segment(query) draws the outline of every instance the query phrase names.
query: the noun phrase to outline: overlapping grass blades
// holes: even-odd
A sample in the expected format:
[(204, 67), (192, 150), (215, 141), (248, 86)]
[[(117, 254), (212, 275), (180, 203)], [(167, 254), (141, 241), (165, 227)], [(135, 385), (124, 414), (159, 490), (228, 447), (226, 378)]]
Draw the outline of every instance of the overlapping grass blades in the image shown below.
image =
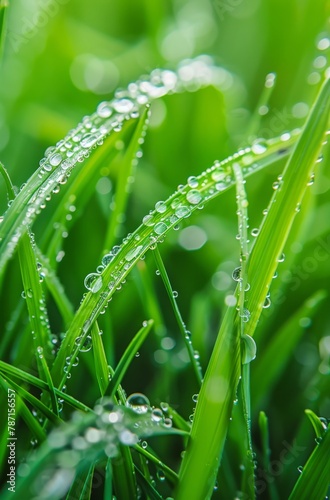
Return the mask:
[[(240, 375), (240, 348), (238, 328), (238, 318), (236, 307), (228, 308), (220, 330), (207, 370), (199, 397), (191, 433), (190, 442), (183, 460), (180, 473), (180, 480), (176, 496), (177, 500), (211, 498), (219, 463), (228, 429), (230, 417)], [(245, 327), (246, 334), (253, 335), (282, 251), (296, 214), (296, 207), (302, 200), (329, 127), (330, 105), (330, 80), (327, 79), (310, 114), (301, 136), (283, 172), (269, 206), (269, 211), (261, 226), (259, 235), (249, 258), (247, 268), (251, 289), (247, 298), (247, 303), (251, 316)]]

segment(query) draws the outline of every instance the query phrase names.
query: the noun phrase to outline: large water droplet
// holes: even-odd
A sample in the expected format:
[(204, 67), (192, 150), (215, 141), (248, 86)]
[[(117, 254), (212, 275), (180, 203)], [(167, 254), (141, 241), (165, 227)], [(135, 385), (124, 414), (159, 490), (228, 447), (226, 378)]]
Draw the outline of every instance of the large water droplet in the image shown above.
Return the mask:
[(102, 285), (102, 276), (98, 274), (94, 273), (90, 273), (85, 277), (84, 284), (87, 289), (93, 293), (96, 293), (101, 289)]
[(242, 335), (242, 364), (247, 364), (251, 362), (251, 361), (255, 359), (257, 350), (256, 344), (254, 340), (251, 336), (247, 335)]
[(233, 272), (232, 275), (233, 280), (237, 282), (241, 281), (241, 267), (239, 266), (240, 267), (236, 267)]
[[(62, 161), (62, 156), (58, 153), (55, 154), (51, 156), (50, 155), (49, 161), (50, 165), (54, 167), (58, 166)], [(45, 170), (46, 168), (46, 163), (44, 166)]]
[(106, 118), (111, 116), (112, 112), (112, 110), (110, 104), (107, 102), (101, 102), (97, 108), (97, 111), (98, 115), (102, 118)]
[(134, 103), (131, 100), (124, 98), (120, 99), (119, 99), (113, 102), (113, 106), (116, 112), (117, 111), (119, 113), (128, 113), (132, 111), (134, 107)]
[(154, 230), (156, 234), (163, 234), (167, 229), (167, 225), (161, 221), (154, 226)]
[(257, 139), (252, 145), (251, 149), (254, 154), (258, 155), (264, 153), (267, 149), (267, 143), (266, 141), (261, 139)]
[(189, 191), (186, 196), (187, 201), (194, 205), (199, 203), (202, 199), (202, 195), (198, 190), (194, 189), (193, 189)]
[(130, 408), (136, 413), (143, 414), (147, 413), (150, 408), (150, 402), (146, 396), (144, 394), (140, 393), (133, 393), (128, 397), (126, 402), (126, 406)]
[(131, 261), (138, 256), (141, 252), (143, 248), (143, 245), (140, 245), (135, 248), (134, 248), (127, 253), (125, 257), (125, 260), (129, 262)]
[(95, 134), (86, 134), (82, 139), (80, 144), (81, 144), (82, 147), (87, 149), (88, 148), (92, 147), (97, 142), (98, 138), (99, 137)]

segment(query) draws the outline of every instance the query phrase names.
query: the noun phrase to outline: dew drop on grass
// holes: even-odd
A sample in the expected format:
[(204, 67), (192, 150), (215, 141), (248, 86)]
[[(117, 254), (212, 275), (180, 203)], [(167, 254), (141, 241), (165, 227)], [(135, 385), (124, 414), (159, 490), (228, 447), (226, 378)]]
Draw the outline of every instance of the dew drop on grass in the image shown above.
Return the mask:
[[(53, 154), (55, 155), (50, 156), (49, 161), (50, 165), (53, 167), (55, 167), (59, 165), (62, 161), (62, 156), (58, 153)], [(46, 162), (44, 166), (44, 167), (46, 171)]]
[(278, 259), (279, 264), (280, 263), (284, 262), (285, 258), (285, 254), (283, 253), (282, 252)]
[(244, 310), (240, 313), (240, 317), (241, 317), (243, 322), (248, 322), (250, 318), (251, 314), (249, 310), (247, 309), (242, 309)]
[(198, 179), (194, 176), (190, 176), (187, 181), (188, 185), (192, 188), (197, 188), (198, 186)]
[(82, 148), (89, 148), (96, 144), (98, 137), (96, 134), (87, 134), (82, 138), (81, 143), (80, 143)]
[(103, 277), (98, 274), (94, 273), (90, 273), (85, 277), (84, 284), (87, 290), (91, 291), (92, 293), (96, 293), (101, 289), (103, 281), (102, 282), (102, 278)]
[(251, 149), (254, 154), (258, 155), (263, 153), (266, 152), (268, 146), (266, 141), (261, 139), (257, 139), (252, 145)]
[(148, 412), (150, 408), (150, 402), (147, 397), (143, 394), (141, 393), (133, 393), (128, 397), (126, 402), (126, 406), (130, 408), (136, 413), (140, 414), (144, 414)]
[(198, 394), (194, 394), (192, 397), (192, 401), (195, 403), (197, 403), (198, 399)]
[(144, 450), (145, 449), (149, 446), (148, 445), (147, 441), (142, 441), (141, 446)]
[(241, 268), (240, 266), (235, 268), (232, 274), (232, 279), (237, 282), (241, 281)]
[(149, 214), (144, 217), (142, 221), (145, 226), (149, 226), (150, 227), (154, 225), (155, 223), (153, 221), (153, 216)]
[(152, 410), (151, 417), (152, 420), (157, 423), (162, 422), (164, 417), (161, 409), (157, 408), (156, 408)]
[(247, 364), (251, 362), (251, 361), (255, 359), (257, 350), (256, 344), (254, 340), (251, 336), (243, 334), (241, 338), (242, 340), (242, 364)]
[(198, 190), (194, 189), (192, 189), (187, 193), (186, 198), (188, 202), (194, 205), (198, 204), (202, 199), (202, 195)]
[(263, 307), (265, 309), (269, 308), (271, 305), (271, 301), (269, 296), (267, 296), (264, 302)]
[(160, 223), (155, 224), (154, 229), (155, 233), (159, 235), (164, 233), (167, 229), (167, 225), (163, 222), (158, 222)]
[(134, 103), (130, 100), (126, 98), (122, 98), (122, 99), (115, 100), (113, 103), (113, 106), (116, 112), (121, 113), (129, 113), (133, 110), (134, 106)]
[(102, 118), (106, 118), (110, 117), (112, 113), (112, 109), (109, 103), (107, 102), (101, 102), (97, 108), (97, 114)]
[(189, 216), (191, 212), (190, 208), (186, 206), (182, 205), (181, 205), (177, 207), (175, 213), (178, 218), (184, 218), (189, 217)]
[(253, 237), (257, 237), (259, 233), (259, 228), (255, 228), (251, 230), (251, 234)]
[(155, 206), (155, 210), (159, 213), (163, 213), (165, 212), (167, 208), (166, 204), (162, 201), (158, 201)]
[(162, 470), (158, 470), (157, 473), (157, 479), (158, 477), (159, 481), (163, 481), (161, 482), (165, 481), (166, 477), (165, 479), (165, 475), (163, 471)]
[(127, 253), (125, 257), (125, 260), (129, 262), (133, 260), (135, 258), (139, 256), (143, 248), (143, 245), (140, 245), (135, 248), (134, 248)]
[(76, 345), (79, 346), (79, 351), (82, 352), (87, 352), (91, 350), (92, 348), (92, 337), (89, 335), (88, 334), (82, 344), (82, 337), (77, 337), (75, 341)]

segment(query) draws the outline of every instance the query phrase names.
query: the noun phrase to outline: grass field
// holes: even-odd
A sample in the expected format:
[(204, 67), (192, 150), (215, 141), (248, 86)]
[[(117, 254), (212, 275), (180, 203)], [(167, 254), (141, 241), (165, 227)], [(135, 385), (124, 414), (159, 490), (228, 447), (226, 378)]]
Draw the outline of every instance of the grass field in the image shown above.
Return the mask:
[(211, 499), (322, 500), (330, 494), (330, 331), (329, 306), (330, 250), (330, 147), (330, 3), (326, 0), (257, 0), (85, 1), (69, 0), (0, 0), (1, 83), (0, 88), (0, 301), (0, 444), (1, 498), (35, 499), (200, 500)]

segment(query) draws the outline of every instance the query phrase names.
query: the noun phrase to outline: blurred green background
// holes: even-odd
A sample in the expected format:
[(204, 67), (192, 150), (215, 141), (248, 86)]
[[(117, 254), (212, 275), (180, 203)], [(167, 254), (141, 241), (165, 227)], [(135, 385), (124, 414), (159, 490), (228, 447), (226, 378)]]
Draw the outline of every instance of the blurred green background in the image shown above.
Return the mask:
[[(190, 175), (196, 175), (259, 136), (269, 138), (302, 126), (321, 83), (330, 52), (325, 40), (329, 33), (330, 2), (325, 0), (194, 0), (143, 0), (136, 2), (125, 0), (56, 0), (50, 1), (19, 0), (10, 3), (1, 72), (0, 99), (0, 158), (18, 188), (36, 169), (45, 149), (64, 137), (84, 116), (92, 113), (100, 101), (111, 99), (115, 91), (157, 67), (175, 68), (180, 60), (202, 54), (212, 55), (215, 62), (232, 73), (234, 85), (223, 95), (210, 87), (196, 93), (168, 96), (152, 104), (150, 125), (132, 191), (121, 238), (136, 227), (157, 201), (165, 199)], [(235, 288), (230, 275), (239, 262), (235, 192), (230, 190), (191, 218), (167, 239), (160, 248), (174, 289), (179, 293), (178, 302), (205, 370), (224, 308), (224, 297)], [(191, 397), (197, 390), (174, 318), (151, 254), (129, 278), (128, 283), (113, 301), (100, 321), (109, 361), (115, 363), (143, 320), (151, 315), (142, 282), (148, 279), (155, 291), (168, 343), (152, 335), (132, 365), (123, 385), (127, 393), (145, 391), (153, 405), (167, 400), (187, 419), (193, 408)], [(304, 462), (313, 441), (313, 432), (302, 411), (309, 407), (322, 416), (330, 418), (329, 372), (330, 340), (329, 299), (325, 299), (314, 318), (299, 318), (292, 327), (303, 330), (301, 340), (278, 376), (273, 392), (252, 402), (255, 428), (259, 409), (265, 410), (270, 421), (273, 458), (283, 449), (283, 440), (290, 441), (298, 434), (307, 451), (297, 458), (297, 466)], [(329, 158), (325, 158), (316, 174), (316, 180), (304, 202), (274, 285), (279, 294), (262, 318), (257, 335), (258, 355), (252, 366), (252, 393), (258, 385), (254, 372), (269, 342), (285, 322), (314, 291), (329, 289), (330, 247)], [(86, 206), (79, 208), (75, 223), (64, 245), (65, 255), (59, 265), (60, 277), (76, 309), (84, 292), (83, 279), (99, 265), (104, 233), (116, 184), (115, 167), (108, 176), (110, 183), (95, 186), (95, 194)], [(272, 191), (272, 184), (284, 165), (280, 161), (277, 166), (255, 175), (246, 182), (249, 202), (250, 229), (259, 225)], [(10, 265), (2, 295), (1, 329), (5, 331), (21, 292), (18, 265), (15, 258)], [(86, 383), (86, 366), (80, 365), (72, 382), (76, 397), (81, 396), (88, 405), (95, 402), (95, 389)], [(268, 106), (256, 113), (266, 77), (271, 71), (277, 74), (277, 81)], [(56, 204), (53, 199), (34, 227), (37, 243)], [(296, 479), (286, 468), (278, 477), (284, 497)], [(60, 335), (64, 327), (50, 302), (50, 319), (53, 332)], [(4, 186), (0, 184), (1, 213), (7, 204)], [(257, 116), (259, 123), (253, 132), (249, 127), (251, 116)], [(172, 465), (177, 461), (177, 450), (173, 444)], [(236, 456), (234, 446), (228, 453)], [(238, 465), (233, 477), (240, 474)]]

